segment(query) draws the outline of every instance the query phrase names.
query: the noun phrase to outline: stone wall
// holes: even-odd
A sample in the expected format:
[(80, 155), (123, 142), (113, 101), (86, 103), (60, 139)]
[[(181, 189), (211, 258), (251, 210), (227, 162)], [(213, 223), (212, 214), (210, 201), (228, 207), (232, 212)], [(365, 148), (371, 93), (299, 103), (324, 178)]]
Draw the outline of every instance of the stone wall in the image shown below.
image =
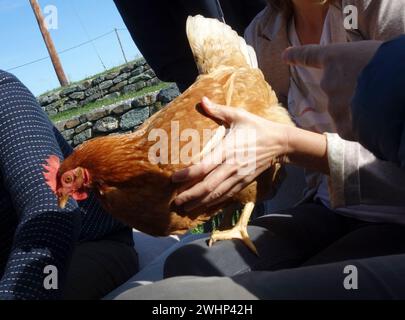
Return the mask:
[(62, 134), (69, 144), (75, 147), (88, 140), (96, 137), (114, 134), (119, 134), (132, 132), (142, 124), (147, 119), (162, 108), (180, 94), (176, 85), (172, 85), (167, 88), (157, 92), (147, 94), (143, 96), (130, 99), (94, 110), (86, 114), (81, 115), (68, 120), (55, 123), (55, 125)]
[(116, 98), (123, 94), (131, 92), (135, 92), (147, 87), (155, 85), (160, 82), (153, 71), (143, 58), (126, 65), (117, 70), (111, 71), (91, 79), (89, 79), (62, 89), (38, 97), (38, 100), (43, 109), (49, 116), (53, 116), (61, 112), (81, 107), (89, 103), (108, 98)]

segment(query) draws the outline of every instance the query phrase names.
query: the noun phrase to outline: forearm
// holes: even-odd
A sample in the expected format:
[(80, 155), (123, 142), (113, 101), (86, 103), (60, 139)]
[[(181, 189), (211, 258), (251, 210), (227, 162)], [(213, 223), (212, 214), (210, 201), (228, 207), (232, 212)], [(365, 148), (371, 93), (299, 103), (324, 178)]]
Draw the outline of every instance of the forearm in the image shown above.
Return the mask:
[(336, 134), (327, 134), (323, 135), (296, 128), (287, 128), (286, 133), (286, 162), (329, 175), (329, 186), (332, 206), (337, 208), (358, 205), (377, 205), (404, 206), (405, 202), (403, 198), (404, 191), (403, 182), (405, 178), (405, 172), (395, 165), (386, 161), (379, 160), (357, 142), (345, 141)]
[(288, 127), (286, 130), (286, 151), (285, 158), (286, 162), (292, 164), (311, 170), (323, 173), (328, 175), (330, 171), (329, 167), (327, 147), (327, 137), (324, 135), (301, 129), (294, 127)]

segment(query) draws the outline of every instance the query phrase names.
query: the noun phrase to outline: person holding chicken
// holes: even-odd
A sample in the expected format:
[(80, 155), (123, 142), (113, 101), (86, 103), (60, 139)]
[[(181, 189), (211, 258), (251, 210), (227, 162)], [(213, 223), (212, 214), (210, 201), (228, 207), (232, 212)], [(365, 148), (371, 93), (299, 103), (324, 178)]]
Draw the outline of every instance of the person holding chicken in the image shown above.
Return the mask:
[[(290, 269), (268, 272), (248, 272), (248, 266), (237, 266), (243, 271), (228, 277), (178, 277), (165, 280), (156, 284), (122, 292), (117, 299), (203, 299), (283, 299), (401, 299), (405, 298), (404, 273), (405, 254), (403, 254), (404, 228), (400, 223), (364, 222), (361, 227), (334, 243), (327, 249), (296, 267)], [(405, 98), (402, 88), (405, 82), (405, 35), (385, 43), (352, 43), (326, 46), (312, 45), (288, 49), (283, 56), (286, 63), (307, 68), (319, 68), (324, 70), (323, 83), (327, 92), (344, 94), (340, 96), (329, 95), (336, 105), (350, 99), (355, 89), (352, 109), (348, 108), (353, 124), (352, 135), (383, 161), (376, 158), (372, 165), (386, 171), (379, 171), (375, 168), (369, 168), (369, 162), (359, 168), (366, 170), (361, 177), (368, 178), (367, 183), (359, 186), (365, 195), (377, 205), (386, 206), (405, 206), (403, 198), (405, 191), (401, 182), (405, 176), (403, 135)], [(282, 237), (290, 239), (289, 249), (298, 244), (293, 242), (307, 232), (302, 247), (315, 244), (312, 232), (324, 232), (325, 211), (317, 213), (312, 206), (312, 212), (319, 220), (318, 224), (315, 220), (309, 233), (304, 229), (311, 227), (305, 220), (309, 215), (301, 209), (289, 216), (275, 215), (260, 219), (254, 224), (259, 225), (270, 218), (273, 224), (267, 223), (275, 245), (268, 244), (268, 250), (275, 250), (283, 241)], [(206, 100), (205, 107), (210, 115), (228, 123), (232, 126), (257, 126), (258, 119), (249, 114), (242, 114), (229, 107), (216, 105)], [(320, 164), (326, 150), (319, 153), (317, 147), (303, 149), (304, 139), (299, 143), (292, 141), (289, 149), (302, 151), (295, 163), (302, 165), (312, 157)], [(191, 175), (195, 177), (205, 177), (204, 166), (196, 166), (175, 174), (174, 181), (183, 181)], [(371, 188), (382, 183), (381, 176), (389, 173), (399, 178), (380, 189)], [(206, 257), (204, 265), (220, 266), (209, 257), (210, 253), (202, 251), (198, 243), (193, 243), (195, 253), (197, 246)], [(224, 249), (215, 253), (231, 265), (236, 262)], [(340, 88), (332, 77), (353, 82), (355, 86)], [(345, 281), (347, 275), (355, 271), (359, 278), (351, 287)], [(178, 262), (177, 267), (185, 274), (198, 274), (197, 268), (185, 270)], [(326, 236), (334, 237), (339, 230), (328, 229)], [(219, 165), (212, 170), (212, 176), (220, 176)], [(354, 182), (349, 176), (345, 182), (345, 188)], [(221, 270), (224, 274), (231, 269), (223, 265)], [(189, 249), (188, 259), (197, 257)], [(393, 219), (393, 215), (386, 211), (386, 219)], [(268, 263), (275, 263), (277, 257), (273, 255)], [(268, 127), (272, 129), (272, 123), (262, 120)], [(356, 91), (356, 79), (362, 70)], [(301, 229), (296, 226), (301, 223), (306, 227)], [(262, 133), (271, 139), (271, 133)], [(223, 179), (219, 179), (219, 186), (223, 185)], [(347, 67), (345, 61), (354, 63)], [(299, 235), (287, 234), (288, 230)], [(199, 264), (198, 257), (192, 264)], [(374, 180), (370, 175), (374, 171)], [(384, 188), (391, 188), (388, 193)], [(340, 222), (336, 219), (330, 222)]]
[[(259, 233), (251, 237), (267, 239), (259, 250), (263, 259), (250, 259), (247, 253), (238, 259), (243, 249), (233, 250), (221, 243), (223, 250), (209, 251), (202, 240), (179, 249), (166, 260), (165, 277), (184, 275), (232, 276), (235, 270), (276, 270), (308, 264), (326, 263), (361, 257), (368, 257), (405, 252), (405, 247), (401, 246), (405, 223), (403, 195), (405, 191), (403, 185), (404, 173), (393, 164), (380, 160), (360, 144), (351, 140), (354, 136), (351, 126), (350, 100), (355, 90), (356, 78), (384, 41), (405, 33), (405, 2), (375, 1), (326, 1), (296, 0), (292, 1), (269, 1), (268, 7), (259, 14), (248, 28), (245, 36), (248, 42), (255, 48), (261, 69), (281, 100), (286, 105), (298, 127), (280, 128), (280, 126), (235, 109), (204, 100), (205, 109), (210, 116), (228, 125), (231, 130), (225, 141), (232, 138), (233, 129), (269, 128), (258, 132), (257, 159), (283, 159), (284, 164), (291, 164), (306, 168), (307, 187), (303, 201), (293, 208), (255, 220), (249, 233)], [(238, 165), (203, 163), (178, 172), (172, 177), (175, 183), (195, 183), (176, 198), (176, 204), (194, 210), (223, 202), (241, 189), (262, 170), (260, 165), (255, 173), (247, 177), (235, 174)], [(353, 4), (358, 10), (359, 30), (345, 30), (343, 8)], [(304, 49), (308, 54), (304, 62), (312, 68), (303, 68), (295, 59), (295, 47), (310, 45)], [(324, 54), (324, 60), (311, 61), (311, 50), (316, 50), (319, 45), (328, 47)], [(193, 263), (186, 263), (176, 266), (176, 262), (191, 254)], [(240, 261), (240, 266), (228, 268), (227, 261)], [(208, 269), (203, 268), (208, 262), (213, 266)], [(360, 238), (365, 246), (359, 249)], [(390, 21), (378, 21), (377, 16)], [(202, 250), (194, 250), (196, 245)]]
[[(362, 59), (370, 58), (381, 44), (380, 40), (386, 32), (394, 36), (405, 29), (405, 19), (400, 8), (393, 9), (384, 2), (373, 2), (367, 9), (374, 17), (383, 15), (374, 12), (390, 11), (396, 22), (391, 29), (378, 32), (379, 22), (365, 18), (361, 20), (359, 32), (350, 34), (344, 30), (342, 6), (353, 2), (321, 2), (297, 0), (284, 7), (285, 2), (274, 2), (257, 17), (248, 29), (246, 38), (255, 47), (259, 60), (259, 66), (289, 110), (299, 128), (295, 128), (271, 88), (264, 81), (263, 73), (257, 67), (256, 57), (244, 41), (228, 27), (216, 21), (199, 16), (190, 18), (187, 23), (187, 33), (201, 75), (190, 88), (167, 107), (147, 121), (137, 132), (119, 137), (104, 137), (85, 143), (61, 164), (52, 155), (48, 160), (45, 177), (49, 186), (63, 207), (69, 197), (79, 200), (85, 198), (88, 190), (95, 190), (104, 206), (111, 214), (139, 230), (155, 235), (182, 234), (235, 204), (243, 205), (241, 217), (235, 227), (216, 232), (211, 236), (210, 245), (220, 240), (241, 239), (250, 250), (238, 247), (242, 242), (220, 243), (210, 250), (202, 240), (200, 252), (194, 250), (196, 242), (179, 250), (166, 262), (166, 276), (186, 274), (217, 275), (233, 275), (234, 270), (262, 269), (269, 270), (296, 267), (304, 263), (321, 263), (361, 255), (369, 256), (402, 252), (405, 248), (398, 245), (397, 237), (403, 236), (402, 175), (397, 173), (391, 164), (380, 162), (369, 152), (357, 143), (343, 140), (336, 133), (351, 136), (345, 125), (349, 118), (325, 93), (336, 92), (326, 90), (319, 70), (304, 70), (297, 66), (283, 67), (281, 54), (289, 42), (295, 46), (311, 43), (332, 44), (351, 39), (351, 52), (361, 47), (361, 59), (350, 61), (355, 67), (342, 68), (342, 74), (360, 72)], [(237, 175), (247, 163), (237, 161), (233, 164), (204, 162), (173, 175), (173, 185), (169, 178), (173, 172), (184, 167), (184, 163), (157, 164), (148, 161), (147, 150), (154, 145), (148, 138), (154, 129), (170, 131), (170, 121), (177, 121), (200, 130), (227, 126), (230, 130), (223, 143), (226, 147), (228, 140), (237, 141), (235, 131), (257, 131), (256, 170), (250, 175)], [(255, 203), (263, 199), (267, 190), (273, 188), (280, 166), (288, 163), (298, 165), (312, 171), (307, 174), (308, 188), (304, 202), (290, 210), (258, 220), (254, 225), (262, 227), (259, 236), (267, 241), (251, 241), (246, 228)], [(366, 246), (360, 254), (357, 250), (342, 252), (339, 248), (341, 241), (358, 243), (358, 237), (373, 241), (375, 246)], [(385, 182), (385, 190), (397, 199), (388, 206), (381, 206), (374, 185)], [(245, 264), (239, 265), (234, 258), (242, 253)], [(221, 144), (214, 148), (214, 154), (223, 154), (218, 149), (227, 150)], [(236, 144), (230, 152), (237, 154), (243, 146)], [(111, 150), (106, 155), (94, 154), (99, 149)], [(204, 268), (207, 258), (213, 264), (208, 272)], [(241, 106), (219, 107), (218, 103), (231, 105), (239, 102)], [(356, 6), (368, 6), (369, 2), (355, 1)], [(183, 192), (184, 186), (200, 181), (193, 187)], [(339, 100), (340, 106), (349, 102), (346, 95), (338, 94), (348, 100)], [(366, 166), (372, 162), (379, 163), (377, 168)], [(363, 36), (373, 32), (373, 38), (368, 39)], [(343, 91), (350, 92), (350, 81)], [(381, 170), (392, 174), (381, 177)], [(216, 104), (202, 96), (208, 95)], [(344, 52), (339, 46), (334, 50)], [(227, 261), (233, 261), (231, 269)], [(256, 258), (250, 251), (261, 256)], [(202, 100), (202, 109), (197, 105)], [(204, 153), (210, 144), (203, 147)], [(170, 152), (163, 148), (162, 153)]]

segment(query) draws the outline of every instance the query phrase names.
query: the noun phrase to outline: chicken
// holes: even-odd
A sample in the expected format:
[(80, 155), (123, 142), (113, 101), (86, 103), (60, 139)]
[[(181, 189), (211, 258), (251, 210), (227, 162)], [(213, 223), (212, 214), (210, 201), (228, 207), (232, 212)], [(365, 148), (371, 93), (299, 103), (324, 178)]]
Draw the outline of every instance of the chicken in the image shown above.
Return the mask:
[[(286, 109), (279, 105), (276, 94), (266, 82), (262, 73), (257, 67), (256, 56), (253, 49), (228, 26), (216, 20), (198, 16), (187, 18), (187, 34), (200, 74), (193, 85), (165, 108), (150, 118), (134, 133), (118, 136), (101, 137), (88, 141), (76, 149), (62, 164), (56, 156), (51, 156), (46, 162), (44, 175), (47, 183), (59, 199), (59, 205), (63, 208), (70, 197), (79, 201), (85, 199), (90, 191), (96, 192), (104, 208), (115, 217), (132, 227), (154, 236), (164, 236), (174, 234), (182, 234), (208, 221), (218, 213), (223, 212), (228, 222), (236, 206), (244, 206), (240, 219), (235, 227), (222, 225), (222, 231), (216, 231), (211, 235), (210, 245), (217, 241), (228, 239), (241, 239), (253, 252), (258, 253), (247, 233), (247, 225), (256, 202), (267, 198), (274, 188), (274, 184), (280, 165), (275, 162), (273, 167), (263, 174), (249, 186), (226, 203), (203, 212), (199, 211), (186, 212), (174, 205), (174, 200), (179, 193), (182, 187), (171, 182), (173, 173), (190, 165), (192, 163), (182, 163), (174, 141), (175, 131), (193, 128), (202, 137), (207, 129), (217, 132), (205, 143), (199, 139), (177, 141), (180, 150), (188, 146), (190, 150), (203, 150), (198, 154), (199, 158), (211, 150), (223, 133), (225, 127), (201, 113), (199, 105), (204, 96), (219, 104), (237, 106), (257, 115), (272, 121), (293, 125)], [(171, 162), (151, 161), (151, 150), (156, 150), (157, 143), (160, 147), (155, 154), (161, 158), (170, 154)], [(167, 133), (167, 142), (162, 137), (159, 144), (156, 140), (156, 132)]]

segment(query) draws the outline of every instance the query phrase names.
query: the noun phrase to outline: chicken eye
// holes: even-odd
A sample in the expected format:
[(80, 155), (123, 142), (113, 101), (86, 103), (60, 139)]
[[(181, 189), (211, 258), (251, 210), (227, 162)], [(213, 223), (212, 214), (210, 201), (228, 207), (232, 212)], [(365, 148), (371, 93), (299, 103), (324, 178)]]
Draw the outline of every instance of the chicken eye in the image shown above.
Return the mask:
[(73, 181), (73, 180), (72, 176), (67, 176), (64, 178), (64, 182), (68, 184), (72, 183)]

